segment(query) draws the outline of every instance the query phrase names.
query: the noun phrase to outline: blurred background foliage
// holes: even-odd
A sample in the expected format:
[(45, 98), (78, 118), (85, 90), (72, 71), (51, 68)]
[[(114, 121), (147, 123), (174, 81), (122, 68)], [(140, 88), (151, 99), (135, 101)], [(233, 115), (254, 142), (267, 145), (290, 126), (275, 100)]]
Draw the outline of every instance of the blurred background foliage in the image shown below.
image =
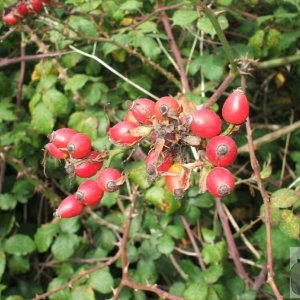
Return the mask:
[[(61, 127), (71, 127), (92, 137), (94, 147), (100, 150), (113, 148), (106, 134), (108, 127), (123, 118), (127, 109), (126, 100), (132, 100), (145, 95), (94, 61), (70, 50), (70, 44), (100, 58), (113, 68), (156, 96), (177, 95), (181, 90), (180, 78), (174, 65), (167, 36), (161, 23), (156, 1), (114, 0), (68, 0), (56, 1), (44, 8), (43, 13), (28, 17), (15, 27), (6, 27), (0, 20), (0, 181), (0, 257), (1, 297), (11, 300), (29, 299), (38, 294), (65, 284), (77, 274), (115, 253), (127, 205), (122, 203), (120, 195), (127, 195), (126, 185), (120, 191), (105, 196), (100, 206), (86, 211), (82, 217), (68, 220), (53, 219), (52, 212), (62, 198), (73, 192), (80, 181), (68, 179), (62, 164), (47, 157), (46, 176), (41, 164), (43, 157), (42, 149), (50, 132)], [(258, 293), (248, 288), (236, 274), (228, 253), (221, 226), (216, 216), (213, 198), (207, 194), (199, 195), (196, 174), (192, 179), (192, 187), (180, 203), (167, 193), (162, 179), (151, 186), (147, 184), (143, 162), (131, 160), (124, 165), (128, 152), (123, 152), (112, 159), (111, 165), (130, 171), (130, 181), (141, 189), (136, 216), (133, 220), (127, 249), (130, 263), (130, 273), (135, 282), (156, 284), (187, 300), (216, 299), (274, 299), (270, 288), (266, 283)], [(218, 14), (218, 21), (228, 40), (236, 58), (246, 56), (263, 62), (254, 69), (247, 83), (255, 139), (275, 132), (299, 120), (300, 32), (300, 2), (296, 0), (241, 0), (217, 0), (210, 7)], [(289, 247), (299, 246), (300, 220), (299, 180), (300, 172), (300, 128), (258, 147), (257, 152), (267, 189), (272, 194), (271, 203), (274, 265), (278, 286), (285, 297), (289, 296)], [(222, 46), (210, 21), (197, 6), (200, 2), (191, 0), (179, 1), (166, 0), (162, 3), (170, 19), (174, 36), (183, 58), (191, 89), (185, 96), (198, 105), (205, 102), (226, 76), (229, 63)], [(236, 192), (224, 200), (233, 216), (259, 254), (257, 258), (244, 245), (239, 232), (234, 235), (248, 273), (255, 278), (266, 261), (266, 243), (262, 201), (253, 179), (248, 152), (240, 154), (232, 169), (236, 174)], [(112, 287), (116, 288), (121, 277), (121, 266), (119, 261), (76, 282), (72, 287), (50, 296), (54, 300), (75, 299), (87, 300), (112, 298)], [(207, 269), (202, 272), (195, 257), (187, 255), (193, 248), (179, 219), (185, 215), (197, 238)], [(157, 299), (151, 294), (124, 288), (119, 299)], [(247, 142), (243, 126), (235, 138), (240, 146)], [(220, 104), (232, 90), (240, 85), (238, 77), (221, 97)], [(8, 10), (15, 1), (1, 1), (0, 10)], [(25, 73), (21, 72), (18, 57), (26, 56)], [(142, 148), (148, 150), (150, 146), (143, 143)]]

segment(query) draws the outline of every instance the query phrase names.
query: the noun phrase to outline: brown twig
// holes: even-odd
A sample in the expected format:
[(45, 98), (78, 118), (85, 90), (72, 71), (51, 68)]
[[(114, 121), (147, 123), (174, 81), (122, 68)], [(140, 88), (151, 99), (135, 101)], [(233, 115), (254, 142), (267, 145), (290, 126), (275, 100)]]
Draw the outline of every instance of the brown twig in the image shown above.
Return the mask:
[(194, 250), (197, 255), (198, 261), (199, 264), (202, 270), (206, 270), (206, 266), (205, 265), (202, 257), (197, 244), (189, 226), (189, 225), (185, 217), (181, 217), (181, 220), (183, 224), (189, 238), (192, 244)]
[(23, 41), (23, 37), (21, 43), (21, 57), (22, 59), (20, 69), (20, 76), (18, 84), (17, 95), (17, 106), (20, 110), (21, 106), (22, 94), (24, 78), (25, 77), (26, 63), (23, 59), (25, 57), (26, 53), (26, 46)]
[(265, 279), (267, 272), (267, 265), (264, 265), (261, 271), (257, 277), (256, 277), (253, 285), (253, 289), (257, 291), (259, 290), (261, 286), (265, 283)]
[[(190, 92), (190, 88), (188, 80), (186, 74), (184, 66), (184, 63), (180, 52), (178, 48), (174, 37), (169, 19), (165, 10), (161, 10), (163, 11), (160, 11), (161, 19), (164, 26), (164, 28), (168, 37), (169, 42), (171, 50), (173, 53), (177, 64), (179, 69), (179, 73), (182, 85), (184, 92)], [(161, 7), (161, 2), (162, 1), (158, 0), (158, 7)]]
[(94, 272), (103, 268), (109, 266), (113, 263), (118, 259), (120, 255), (120, 251), (118, 251), (115, 256), (114, 255), (111, 259), (104, 263), (93, 267), (88, 269), (85, 271), (80, 273), (71, 280), (65, 284), (40, 295), (36, 295), (36, 297), (32, 299), (35, 300), (39, 300), (48, 298), (49, 296), (54, 294), (67, 288), (71, 288), (75, 282), (76, 282), (82, 278), (87, 276)]
[(220, 198), (215, 198), (216, 205), (218, 213), (224, 232), (227, 242), (229, 250), (230, 255), (233, 261), (236, 268), (238, 274), (247, 284), (251, 283), (251, 280), (245, 270), (240, 260), (240, 256), (236, 245), (229, 225), (228, 219), (224, 211)]

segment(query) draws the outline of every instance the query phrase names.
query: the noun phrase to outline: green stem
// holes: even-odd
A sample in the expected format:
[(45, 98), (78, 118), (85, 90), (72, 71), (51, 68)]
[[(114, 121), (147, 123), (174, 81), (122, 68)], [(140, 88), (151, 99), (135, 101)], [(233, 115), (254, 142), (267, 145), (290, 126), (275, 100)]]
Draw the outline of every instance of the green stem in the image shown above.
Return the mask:
[(284, 65), (289, 64), (300, 61), (300, 54), (297, 54), (293, 55), (285, 57), (273, 59), (266, 61), (262, 62), (258, 62), (256, 66), (257, 66), (258, 69), (262, 69), (273, 68)]
[(235, 63), (233, 54), (230, 46), (221, 28), (217, 18), (213, 11), (205, 5), (203, 5), (201, 6), (206, 16), (208, 17), (212, 24), (216, 32), (221, 43), (229, 61), (231, 65), (232, 72), (235, 74), (238, 73), (238, 69), (236, 63)]

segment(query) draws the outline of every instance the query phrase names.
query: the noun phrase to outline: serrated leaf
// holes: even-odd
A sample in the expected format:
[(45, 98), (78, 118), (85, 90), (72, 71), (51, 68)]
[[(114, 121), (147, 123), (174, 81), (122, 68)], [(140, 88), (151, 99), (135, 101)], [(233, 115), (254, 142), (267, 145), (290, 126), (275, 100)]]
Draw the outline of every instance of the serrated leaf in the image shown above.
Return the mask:
[(218, 281), (219, 279), (223, 274), (223, 269), (221, 265), (214, 265), (212, 266), (211, 266), (207, 269), (203, 271), (203, 275), (205, 280), (207, 284), (212, 284)]
[(167, 234), (166, 234), (161, 238), (159, 239), (158, 244), (157, 246), (159, 251), (163, 254), (167, 255), (171, 253), (173, 253), (172, 252), (174, 248), (175, 244), (172, 238)]
[(119, 196), (119, 191), (115, 191), (117, 192), (109, 193), (105, 193), (100, 203), (100, 206), (103, 206), (109, 208), (116, 204)]
[(65, 90), (70, 90), (75, 91), (83, 87), (89, 79), (89, 77), (87, 75), (83, 74), (77, 74), (72, 77), (73, 78), (68, 79), (68, 80), (65, 86)]
[(4, 249), (7, 253), (15, 255), (26, 255), (34, 251), (35, 249), (35, 245), (32, 239), (28, 236), (21, 234), (16, 234), (8, 239), (5, 243)]
[(33, 195), (34, 191), (34, 186), (29, 180), (25, 179), (20, 179), (15, 182), (15, 183), (12, 190), (12, 193), (17, 200), (19, 202), (24, 204), (28, 202), (29, 198)]
[[(70, 290), (69, 288), (65, 288), (65, 289), (49, 296), (49, 299), (54, 300), (66, 300), (70, 299)], [(48, 288), (47, 290), (49, 291), (53, 289), (57, 288), (63, 285), (67, 282), (66, 278), (58, 277), (56, 277), (49, 283)]]
[[(68, 25), (76, 31), (84, 35), (92, 37), (97, 37), (98, 35), (98, 30), (94, 23), (88, 19), (84, 18), (86, 17), (78, 16), (71, 16), (68, 21)], [(79, 34), (74, 33), (74, 36), (76, 36)]]
[(57, 260), (64, 260), (72, 256), (74, 253), (79, 243), (79, 238), (77, 235), (73, 234), (61, 233), (55, 240), (51, 248), (52, 253)]
[(11, 194), (5, 193), (0, 195), (0, 209), (5, 211), (14, 209), (16, 207), (17, 203), (17, 199)]
[(17, 118), (14, 112), (14, 105), (6, 101), (1, 101), (0, 104), (0, 122), (5, 121), (13, 121), (17, 119)]
[(224, 61), (220, 57), (213, 55), (207, 55), (202, 58), (202, 62), (201, 64), (202, 70), (206, 78), (210, 79), (208, 80), (213, 80), (218, 81), (220, 80), (224, 72)]
[(120, 6), (121, 11), (122, 10), (128, 10), (133, 11), (137, 10), (143, 6), (142, 2), (134, 0), (129, 0), (125, 2)]
[(161, 52), (161, 50), (157, 43), (153, 38), (148, 36), (144, 36), (139, 39), (139, 44), (142, 50), (146, 56), (152, 58), (150, 59), (155, 59)]
[(142, 31), (143, 33), (156, 32), (157, 32), (157, 24), (151, 21), (147, 21), (145, 22), (144, 22), (138, 26), (137, 25), (137, 29)]
[(286, 209), (281, 211), (281, 219), (279, 225), (279, 229), (286, 235), (294, 239), (299, 239), (300, 237), (300, 219), (290, 210), (289, 210)]
[(211, 245), (212, 244), (205, 245), (202, 251), (202, 255), (205, 263), (214, 263), (221, 262), (224, 256), (226, 251), (226, 247), (224, 242), (218, 242), (217, 244)]
[(40, 81), (36, 89), (36, 92), (39, 93), (43, 93), (47, 91), (54, 86), (57, 80), (57, 76), (52, 74), (51, 74), (41, 77)]
[(41, 134), (47, 135), (48, 134), (52, 132), (54, 127), (54, 117), (52, 113), (48, 109), (45, 104), (41, 103), (40, 103), (33, 109), (32, 114), (32, 119), (31, 123), (33, 128), (34, 129)]
[(153, 284), (156, 282), (158, 275), (157, 267), (156, 267), (154, 262), (151, 260), (146, 259), (142, 259), (138, 261), (136, 271), (136, 276), (138, 277), (138, 281), (145, 284)]
[(90, 285), (97, 291), (103, 294), (108, 294), (112, 292), (112, 288), (114, 287), (114, 280), (108, 268), (104, 268), (97, 271), (93, 272), (90, 278)]
[(30, 269), (30, 265), (29, 260), (27, 257), (19, 256), (12, 256), (9, 260), (8, 262), (9, 270), (12, 275), (16, 275), (25, 273), (29, 271)]
[(197, 11), (189, 10), (177, 10), (172, 17), (173, 25), (185, 26), (192, 23), (194, 21), (198, 18), (198, 15)]
[[(212, 39), (216, 34), (216, 32), (214, 28), (214, 27), (211, 22), (207, 16), (203, 14), (198, 20), (197, 23), (197, 28), (201, 30), (205, 33), (211, 35)], [(222, 14), (217, 19), (222, 30), (224, 30), (228, 28), (229, 24), (226, 17)]]
[(276, 191), (271, 195), (270, 202), (271, 206), (279, 208), (287, 208), (293, 206), (299, 199), (299, 198), (295, 192), (294, 190), (284, 188)]
[(62, 93), (55, 89), (50, 89), (43, 94), (42, 99), (43, 102), (53, 114), (55, 116), (59, 116), (64, 115), (68, 113), (69, 103), (69, 101), (67, 97)]
[(115, 246), (115, 244), (117, 241), (116, 237), (112, 230), (106, 228), (102, 228), (102, 231), (100, 237), (100, 241), (99, 246), (103, 248), (108, 251), (111, 251)]
[(54, 223), (43, 224), (40, 228), (39, 227), (34, 237), (35, 242), (38, 252), (42, 252), (40, 253), (47, 251), (51, 244), (55, 235), (56, 235), (59, 229), (59, 228), (58, 224)]
[(73, 217), (75, 218), (65, 219), (60, 219), (59, 222), (59, 226), (61, 231), (64, 232), (70, 233), (74, 233), (78, 231), (80, 227), (80, 218), (78, 217)]
[(208, 287), (206, 284), (200, 283), (192, 283), (194, 284), (190, 284), (184, 292), (183, 295), (184, 300), (206, 300), (207, 298), (206, 299), (208, 292)]
[(86, 286), (78, 286), (73, 289), (71, 293), (71, 297), (70, 300), (94, 300), (96, 299), (95, 296), (94, 292), (91, 286), (90, 286), (84, 285)]
[(0, 281), (2, 277), (5, 269), (6, 263), (6, 257), (4, 252), (2, 251), (4, 250), (0, 250)]
[(129, 177), (131, 181), (137, 185), (142, 189), (147, 189), (150, 185), (147, 180), (147, 175), (145, 165), (146, 164), (142, 161), (143, 162), (134, 163), (129, 166)]

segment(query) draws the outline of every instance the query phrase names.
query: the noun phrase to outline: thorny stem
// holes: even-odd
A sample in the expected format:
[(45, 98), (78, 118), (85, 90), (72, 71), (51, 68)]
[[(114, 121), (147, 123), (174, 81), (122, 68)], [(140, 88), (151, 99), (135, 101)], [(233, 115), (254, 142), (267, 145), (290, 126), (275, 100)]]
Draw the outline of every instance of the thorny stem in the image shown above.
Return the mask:
[(262, 69), (273, 68), (289, 64), (300, 61), (300, 54), (297, 54), (293, 55), (285, 57), (273, 59), (267, 61), (259, 62), (256, 64), (256, 68), (258, 69)]
[[(253, 138), (252, 137), (252, 131), (251, 127), (250, 118), (248, 117), (246, 121), (246, 128), (249, 151), (251, 166), (253, 170), (258, 186), (261, 195), (264, 203), (265, 209), (265, 223), (266, 229), (267, 251), (267, 264), (268, 280), (267, 280), (271, 287), (277, 299), (279, 300), (283, 299), (283, 298), (275, 282), (274, 277), (275, 273), (274, 272), (273, 265), (272, 242), (271, 222), (270, 209), (270, 201), (269, 196), (263, 184), (260, 173), (260, 167), (257, 159), (255, 154)], [(246, 90), (246, 80), (245, 76), (241, 76), (241, 83), (243, 90)]]
[[(17, 106), (19, 110), (21, 107), (22, 94), (24, 78), (25, 78), (26, 64), (27, 63), (23, 60), (21, 61), (20, 72), (20, 76), (18, 84), (17, 97)], [(24, 35), (22, 32), (21, 37), (21, 58), (23, 58), (26, 54), (26, 45), (24, 42)]]
[[(178, 71), (179, 71), (181, 81), (183, 89), (183, 92), (190, 92), (190, 88), (186, 73), (185, 71), (184, 64), (181, 54), (177, 46), (172, 30), (167, 13), (164, 10), (160, 12), (162, 22), (164, 26), (164, 28), (168, 37), (169, 43), (179, 69)], [(157, 5), (161, 6), (161, 1), (159, 0)]]

